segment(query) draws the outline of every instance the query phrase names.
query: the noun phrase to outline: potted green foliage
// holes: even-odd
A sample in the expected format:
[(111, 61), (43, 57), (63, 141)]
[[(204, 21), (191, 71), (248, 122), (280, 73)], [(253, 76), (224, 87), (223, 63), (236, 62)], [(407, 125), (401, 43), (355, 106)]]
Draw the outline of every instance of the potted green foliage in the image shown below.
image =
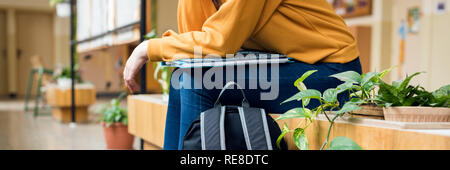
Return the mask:
[(354, 71), (349, 71), (333, 75), (330, 77), (334, 77), (344, 82), (345, 83), (341, 85), (337, 88), (342, 88), (343, 90), (347, 90), (351, 92), (349, 101), (350, 100), (358, 104), (361, 108), (361, 109), (351, 112), (351, 114), (360, 117), (376, 119), (384, 119), (383, 111), (382, 107), (378, 107), (375, 102), (374, 99), (376, 95), (376, 88), (380, 83), (385, 75), (391, 71), (395, 67), (388, 69), (381, 72), (369, 72), (361, 75)]
[[(71, 70), (72, 69), (68, 66), (56, 70), (54, 73), (54, 79), (56, 80), (58, 87), (65, 88), (70, 88), (72, 80)], [(77, 63), (74, 67), (75, 78), (74, 76), (74, 78), (76, 83), (83, 83), (83, 81), (79, 72), (79, 67)]]
[[(158, 81), (158, 82), (161, 86), (162, 96), (164, 101), (168, 101), (169, 95), (170, 84), (172, 69), (171, 67), (163, 66), (164, 65), (160, 62), (156, 62), (152, 64), (155, 69), (154, 72), (154, 79)], [(157, 38), (156, 32), (157, 31), (153, 30), (152, 31), (144, 36), (145, 39), (148, 39)]]
[(122, 92), (119, 97), (111, 100), (110, 103), (107, 103), (97, 108), (96, 113), (101, 114), (101, 123), (104, 129), (104, 133), (107, 149), (116, 150), (129, 150), (133, 149), (134, 136), (128, 133), (128, 120), (127, 109), (120, 107), (120, 101), (126, 96), (126, 92)]
[[(330, 133), (333, 125), (336, 119), (342, 116), (346, 113), (360, 109), (357, 102), (346, 102), (341, 108), (337, 98), (338, 95), (351, 89), (350, 85), (344, 83), (336, 88), (326, 90), (323, 94), (319, 91), (312, 89), (308, 89), (303, 81), (318, 70), (313, 70), (305, 73), (293, 84), (301, 91), (282, 103), (283, 104), (288, 102), (297, 101), (301, 103), (300, 107), (288, 111), (277, 118), (277, 121), (281, 120), (303, 118), (303, 121), (299, 123), (295, 129), (290, 129), (285, 122), (282, 132), (277, 141), (278, 148), (281, 141), (287, 133), (293, 133), (293, 140), (299, 150), (307, 150), (309, 145), (305, 131), (317, 118), (318, 114), (324, 114), (330, 123), (326, 139), (321, 147), (321, 151), (326, 148), (330, 150), (360, 150), (361, 148), (351, 139), (344, 137), (338, 137), (329, 142)], [(307, 108), (311, 100), (318, 100), (321, 105), (311, 110)], [(335, 112), (330, 114), (329, 110)]]
[(415, 86), (409, 85), (411, 79), (422, 73), (415, 73), (404, 80), (394, 81), (391, 85), (384, 82), (380, 82), (378, 95), (374, 99), (379, 106), (384, 107), (384, 113), (386, 120), (406, 122), (450, 122), (450, 110), (449, 106), (450, 96), (450, 85), (444, 86), (433, 92), (429, 92), (419, 85)]
[(49, 2), (51, 7), (56, 6), (57, 16), (60, 17), (69, 17), (71, 13), (71, 9), (70, 11), (71, 6), (69, 5), (71, 5), (69, 0), (50, 0)]
[(154, 63), (155, 67), (154, 77), (158, 82), (161, 86), (162, 96), (164, 101), (168, 101), (169, 99), (169, 94), (170, 84), (172, 69), (171, 67), (163, 66), (162, 63)]

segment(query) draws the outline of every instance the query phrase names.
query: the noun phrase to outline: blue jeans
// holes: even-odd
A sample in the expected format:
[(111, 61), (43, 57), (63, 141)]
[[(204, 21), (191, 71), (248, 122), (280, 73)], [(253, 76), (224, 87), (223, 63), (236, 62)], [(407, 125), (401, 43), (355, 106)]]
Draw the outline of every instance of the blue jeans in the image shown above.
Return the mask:
[[(280, 105), (284, 101), (300, 91), (294, 86), (294, 82), (307, 71), (312, 70), (319, 70), (317, 72), (304, 81), (305, 85), (310, 89), (315, 89), (323, 92), (330, 88), (335, 88), (343, 82), (329, 76), (338, 73), (348, 71), (354, 71), (361, 73), (361, 65), (359, 59), (353, 61), (345, 64), (329, 63), (307, 64), (298, 61), (279, 65), (279, 73), (274, 78), (270, 76), (272, 72), (271, 65), (267, 66), (267, 81), (271, 82), (278, 81), (277, 98), (269, 100), (260, 100), (263, 93), (269, 93), (274, 87), (269, 88), (265, 87), (261, 88), (260, 85), (250, 88), (250, 81), (258, 80), (259, 78), (252, 76), (250, 67), (246, 65), (245, 74), (238, 74), (234, 66), (234, 72), (228, 72), (232, 67), (224, 68), (223, 76), (215, 76), (211, 77), (212, 81), (216, 79), (226, 84), (226, 74), (234, 75), (234, 81), (238, 82), (243, 88), (251, 107), (264, 108), (267, 113), (272, 113), (281, 114), (291, 109), (302, 106), (300, 102), (292, 102)], [(181, 149), (182, 140), (191, 123), (204, 111), (212, 108), (222, 88), (205, 88), (203, 81), (194, 76), (195, 72), (199, 74), (204, 75), (211, 68), (195, 69), (178, 69), (174, 70), (182, 75), (178, 76), (173, 79), (179, 79), (179, 88), (174, 88), (173, 83), (170, 87), (169, 102), (166, 123), (164, 141), (164, 150), (174, 150)], [(225, 92), (220, 100), (223, 105), (240, 105), (242, 100), (241, 94), (236, 87)], [(341, 104), (348, 100), (348, 94), (342, 94), (338, 97)], [(308, 107), (313, 108), (320, 104), (316, 101), (312, 100)], [(193, 88), (183, 88), (189, 86)], [(199, 83), (201, 87), (198, 87)]]

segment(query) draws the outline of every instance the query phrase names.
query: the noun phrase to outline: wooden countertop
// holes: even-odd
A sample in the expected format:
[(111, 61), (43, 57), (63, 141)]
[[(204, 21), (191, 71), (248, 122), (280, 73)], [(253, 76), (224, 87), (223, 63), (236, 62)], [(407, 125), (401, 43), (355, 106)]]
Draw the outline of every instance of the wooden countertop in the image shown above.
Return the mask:
[[(339, 136), (344, 136), (354, 140), (365, 149), (374, 150), (395, 150), (399, 149), (412, 150), (442, 149), (446, 150), (450, 150), (450, 123), (413, 123), (393, 122), (382, 120), (377, 120), (357, 118), (347, 116), (337, 120), (329, 139)], [(135, 95), (128, 97), (129, 123), (129, 132), (144, 139), (146, 143), (155, 146), (153, 149), (161, 149), (163, 145), (165, 122), (168, 102), (163, 101), (161, 95)], [(319, 116), (317, 121), (308, 128), (307, 133), (310, 149), (319, 149), (325, 138), (329, 123), (324, 116)], [(295, 127), (301, 119), (278, 121), (280, 127), (286, 122), (291, 127)], [(290, 149), (297, 149), (291, 139), (292, 135), (287, 135), (286, 138)], [(270, 115), (275, 118), (279, 115)]]

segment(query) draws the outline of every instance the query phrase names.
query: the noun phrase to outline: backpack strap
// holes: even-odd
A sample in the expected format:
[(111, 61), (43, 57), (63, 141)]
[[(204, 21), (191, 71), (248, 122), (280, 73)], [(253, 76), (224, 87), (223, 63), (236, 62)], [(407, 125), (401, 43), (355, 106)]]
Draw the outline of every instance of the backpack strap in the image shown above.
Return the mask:
[(219, 94), (219, 95), (216, 100), (214, 105), (215, 107), (220, 106), (220, 99), (224, 92), (231, 86), (235, 85), (240, 90), (243, 97), (242, 104), (243, 107), (249, 107), (249, 103), (245, 95), (243, 88), (238, 84), (235, 82), (231, 81), (227, 83), (224, 87)]
[[(210, 110), (201, 113), (200, 118), (201, 145), (203, 151), (204, 150), (224, 150), (226, 149), (225, 144), (225, 135), (224, 124), (225, 110), (225, 106), (221, 106), (223, 107), (216, 107)], [(221, 114), (216, 114), (219, 113)]]
[(243, 132), (246, 145), (248, 150), (253, 150), (252, 147), (251, 143), (250, 142), (250, 138), (247, 126), (247, 122), (245, 117), (244, 112), (242, 107), (238, 107), (238, 109), (239, 113), (242, 126), (242, 128)]
[(273, 150), (270, 133), (269, 131), (266, 114), (264, 109), (254, 108), (242, 107), (238, 108), (244, 133), (244, 135), (248, 150)]

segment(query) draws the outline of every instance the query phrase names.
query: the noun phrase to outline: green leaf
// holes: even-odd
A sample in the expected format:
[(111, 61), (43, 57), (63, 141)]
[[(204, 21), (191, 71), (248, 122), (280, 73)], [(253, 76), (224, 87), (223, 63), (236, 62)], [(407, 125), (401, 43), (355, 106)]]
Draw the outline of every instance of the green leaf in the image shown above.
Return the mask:
[(289, 132), (289, 128), (286, 122), (283, 126), (283, 127), (282, 131), (285, 132)]
[(359, 105), (366, 103), (365, 101), (360, 98), (353, 98), (349, 101), (352, 103)]
[(398, 66), (393, 66), (395, 67), (392, 67), (381, 72), (378, 76), (378, 77), (381, 81), (382, 77), (383, 79), (386, 74), (387, 76), (387, 73), (391, 72), (393, 69), (397, 67)]
[(145, 39), (150, 39), (157, 38), (156, 30), (154, 28), (153, 30), (145, 35), (144, 36)]
[(114, 106), (119, 106), (119, 101), (116, 99), (112, 99), (111, 101), (111, 105)]
[(450, 85), (446, 85), (433, 92), (432, 94), (435, 99), (435, 102), (434, 107), (448, 107), (448, 106), (450, 102)]
[(281, 141), (282, 141), (284, 137), (288, 132), (282, 132), (281, 134), (277, 139), (277, 147), (281, 150), (282, 149), (281, 146)]
[(277, 138), (277, 143), (276, 143), (278, 148), (281, 149), (282, 149), (281, 146), (281, 142), (286, 134), (290, 131), (289, 130), (287, 123), (285, 123), (283, 127), (281, 135)]
[(361, 75), (358, 73), (354, 71), (349, 71), (345, 72), (333, 75), (330, 77), (334, 77), (344, 82), (356, 83), (360, 83), (361, 81)]
[(330, 144), (328, 150), (362, 150), (362, 149), (357, 143), (350, 139), (345, 137), (338, 137), (336, 138), (330, 142)]
[(51, 7), (55, 6), (56, 4), (64, 2), (63, 0), (50, 0), (49, 2)]
[(302, 101), (303, 107), (307, 107), (309, 104), (311, 99), (309, 98), (304, 99)]
[(361, 91), (362, 90), (361, 86), (355, 85), (353, 85), (352, 88), (353, 89), (357, 91)]
[(127, 125), (128, 125), (128, 118), (126, 117), (124, 117), (121, 122), (122, 124)]
[(380, 87), (379, 92), (379, 96), (380, 94), (382, 98), (387, 101), (394, 101), (398, 100), (397, 95), (398, 97), (398, 89), (393, 86), (391, 86), (383, 82), (378, 86)]
[(297, 88), (300, 92), (306, 90), (307, 90), (307, 89), (306, 85), (302, 82), (299, 82), (296, 87), (297, 87)]
[(294, 130), (293, 137), (294, 142), (299, 150), (308, 150), (308, 146), (309, 146), (305, 131), (303, 130), (305, 129), (298, 128)]
[(328, 89), (324, 92), (323, 97), (323, 98), (326, 102), (331, 103), (337, 101), (337, 99), (338, 91), (335, 89)]
[(338, 91), (337, 93), (339, 94), (346, 91), (350, 89), (352, 89), (353, 85), (353, 83), (347, 82), (344, 83), (340, 85), (336, 88)]
[(417, 76), (422, 73), (420, 72), (418, 72), (412, 75), (407, 77), (401, 84), (398, 89), (402, 90), (406, 88), (409, 84), (413, 77)]
[(155, 80), (159, 80), (159, 76), (158, 76), (160, 71), (162, 70), (162, 66), (163, 67), (161, 62), (156, 62), (152, 64), (154, 65), (153, 66), (155, 70), (154, 71), (153, 77)]
[(392, 86), (396, 88), (397, 89), (398, 89), (403, 81), (404, 80), (397, 80), (392, 82)]
[(310, 117), (310, 115), (307, 110), (306, 110), (303, 108), (295, 108), (293, 109), (292, 109), (283, 114), (278, 118), (276, 119), (279, 120), (292, 119), (299, 118)]
[(374, 72), (370, 72), (366, 73), (363, 77), (361, 81), (361, 86), (364, 86), (366, 83), (371, 82), (373, 83), (374, 79), (374, 77), (375, 79), (377, 75), (378, 77), (378, 73)]
[(300, 84), (301, 83), (307, 78), (319, 70), (311, 70), (306, 72), (300, 77), (300, 78), (295, 81), (294, 86), (298, 87)]
[(367, 92), (371, 91), (374, 87), (375, 89), (376, 83), (374, 82), (370, 81), (366, 83), (363, 85), (364, 90)]
[(122, 116), (121, 114), (117, 114), (116, 116), (115, 114), (114, 121), (115, 122), (121, 122)]
[(345, 113), (351, 112), (354, 111), (359, 110), (362, 108), (355, 103), (349, 102), (346, 103), (345, 103), (341, 110), (335, 112), (336, 114), (341, 115)]
[(316, 99), (320, 99), (322, 95), (321, 95), (320, 91), (319, 91), (312, 89), (307, 89), (309, 90), (305, 90), (298, 93), (285, 101), (280, 104), (282, 104), (293, 101), (297, 100), (298, 101), (305, 99), (315, 98)]
[(356, 97), (360, 98), (362, 95), (362, 91), (356, 91), (358, 92), (354, 92), (350, 94), (350, 97)]
[(433, 96), (437, 98), (445, 97), (449, 95), (450, 95), (450, 85), (445, 85), (447, 86), (444, 86), (433, 92)]

